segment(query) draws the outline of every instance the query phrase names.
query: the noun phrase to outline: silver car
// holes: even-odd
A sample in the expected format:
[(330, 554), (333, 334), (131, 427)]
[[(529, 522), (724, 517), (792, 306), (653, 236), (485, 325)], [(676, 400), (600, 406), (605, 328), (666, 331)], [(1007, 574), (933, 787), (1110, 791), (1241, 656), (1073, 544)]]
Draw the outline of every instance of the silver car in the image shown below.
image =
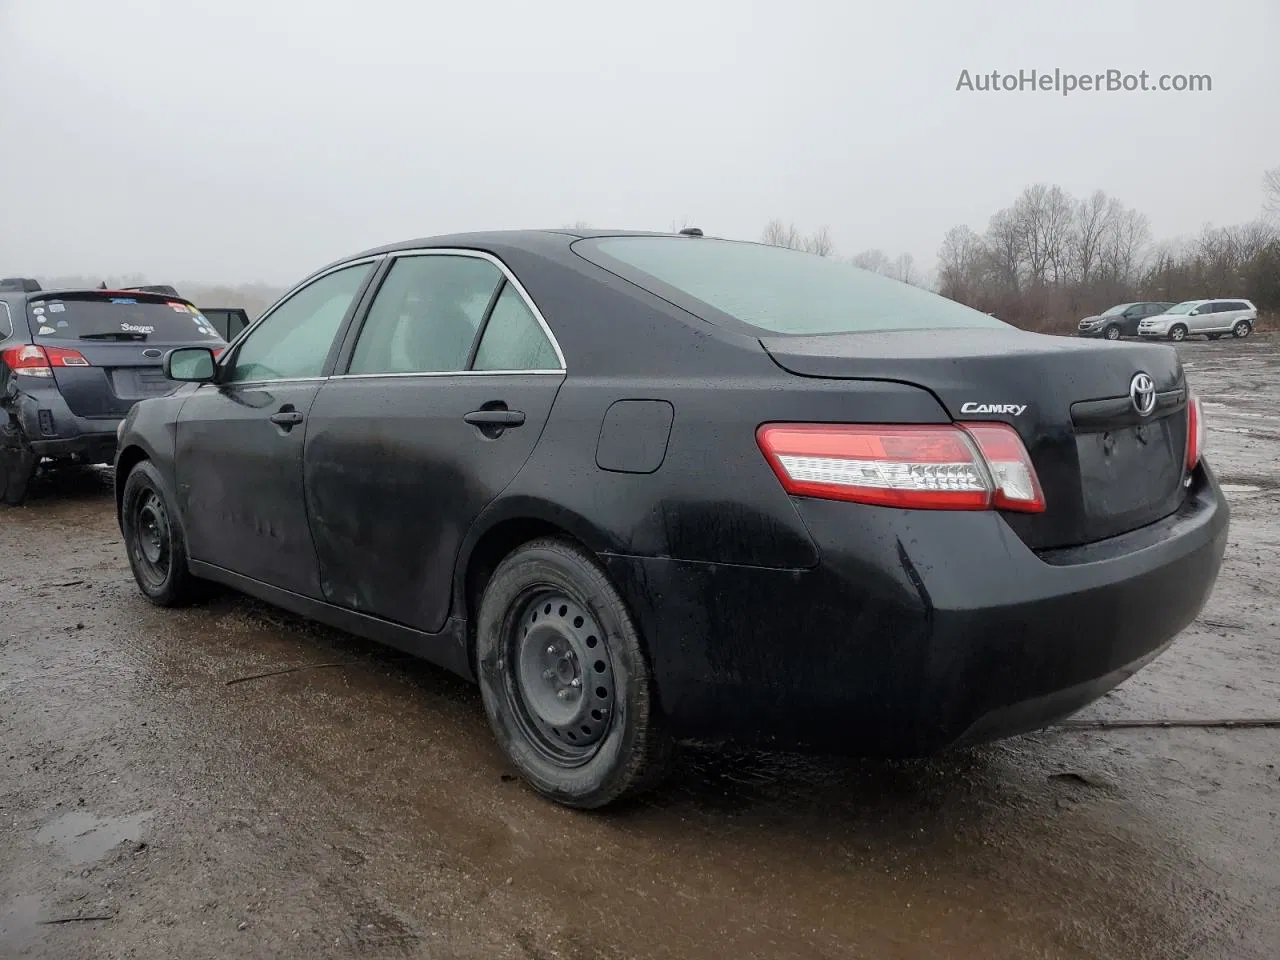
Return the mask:
[(1181, 341), (1189, 336), (1202, 335), (1213, 341), (1228, 334), (1240, 339), (1249, 336), (1257, 320), (1257, 308), (1251, 301), (1240, 299), (1206, 299), (1186, 301), (1175, 305), (1162, 314), (1141, 320), (1138, 327), (1140, 337), (1159, 338)]

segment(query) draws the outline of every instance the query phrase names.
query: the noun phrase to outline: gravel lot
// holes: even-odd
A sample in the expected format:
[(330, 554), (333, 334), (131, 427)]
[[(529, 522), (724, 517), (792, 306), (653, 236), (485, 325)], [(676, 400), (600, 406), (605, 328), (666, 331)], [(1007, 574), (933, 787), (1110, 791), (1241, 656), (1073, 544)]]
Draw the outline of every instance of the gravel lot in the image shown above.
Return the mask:
[[(0, 956), (54, 958), (338, 957), (523, 958), (743, 957), (880, 958), (1198, 957), (1273, 960), (1280, 952), (1280, 729), (1059, 729), (926, 762), (883, 763), (690, 753), (672, 784), (640, 804), (603, 816), (572, 813), (537, 799), (512, 777), (492, 742), (476, 691), (438, 670), (232, 595), (179, 613), (152, 609), (134, 588), (114, 521), (108, 474), (88, 472), (47, 480), (25, 508), (0, 513)], [(1196, 721), (1280, 716), (1280, 336), (1179, 346), (1194, 386), (1207, 401), (1209, 456), (1232, 500), (1233, 524), (1226, 565), (1208, 609), (1163, 658), (1076, 719)]]

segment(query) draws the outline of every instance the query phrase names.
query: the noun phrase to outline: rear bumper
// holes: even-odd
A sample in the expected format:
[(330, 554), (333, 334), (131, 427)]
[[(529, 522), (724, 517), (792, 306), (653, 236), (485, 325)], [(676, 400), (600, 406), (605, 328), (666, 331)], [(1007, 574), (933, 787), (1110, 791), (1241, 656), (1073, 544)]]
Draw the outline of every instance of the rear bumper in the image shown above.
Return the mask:
[(84, 418), (74, 415), (56, 391), (47, 391), (36, 397), (23, 395), (17, 405), (18, 419), (25, 435), (35, 453), (42, 457), (76, 458), (88, 463), (111, 463), (114, 459), (117, 441), (116, 430), (122, 418)]
[(1041, 728), (1087, 705), (1155, 657), (1198, 615), (1216, 580), (1226, 542), (1228, 510), (1212, 476), (1202, 468), (1179, 513), (1137, 531), (1079, 549), (1037, 553), (1026, 547), (997, 514), (906, 511), (806, 500), (795, 502), (823, 557), (814, 569), (786, 571), (625, 557), (606, 558), (611, 571), (638, 620), (651, 652), (661, 704), (680, 736), (903, 755), (927, 754), (953, 744), (988, 740)]

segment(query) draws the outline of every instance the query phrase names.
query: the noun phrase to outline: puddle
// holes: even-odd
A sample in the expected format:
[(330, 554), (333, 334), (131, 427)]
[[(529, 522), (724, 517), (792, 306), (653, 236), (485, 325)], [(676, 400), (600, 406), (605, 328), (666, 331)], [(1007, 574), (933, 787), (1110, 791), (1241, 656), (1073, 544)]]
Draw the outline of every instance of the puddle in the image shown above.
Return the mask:
[(146, 813), (121, 817), (101, 818), (83, 812), (71, 812), (60, 817), (41, 828), (34, 837), (37, 843), (54, 845), (64, 858), (75, 864), (86, 864), (99, 860), (113, 848), (126, 840), (133, 841), (140, 839), (141, 824), (151, 815)]

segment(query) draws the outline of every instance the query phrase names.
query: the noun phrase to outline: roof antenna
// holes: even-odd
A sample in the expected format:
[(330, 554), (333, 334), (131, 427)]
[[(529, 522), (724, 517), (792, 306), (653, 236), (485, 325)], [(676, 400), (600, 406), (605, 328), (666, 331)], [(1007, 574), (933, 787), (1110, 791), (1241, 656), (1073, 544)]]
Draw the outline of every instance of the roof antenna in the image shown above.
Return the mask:
[(697, 227), (685, 227), (678, 232), (682, 235), (693, 237), (703, 237), (704, 235), (703, 231)]

